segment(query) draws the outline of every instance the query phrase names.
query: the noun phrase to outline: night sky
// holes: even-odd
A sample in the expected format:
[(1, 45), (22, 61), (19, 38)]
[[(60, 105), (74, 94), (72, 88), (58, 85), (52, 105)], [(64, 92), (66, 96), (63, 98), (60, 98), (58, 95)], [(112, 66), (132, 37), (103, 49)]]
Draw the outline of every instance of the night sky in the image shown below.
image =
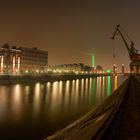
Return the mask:
[(112, 50), (112, 42), (110, 38), (113, 33), (115, 25), (120, 24), (125, 30), (129, 35), (134, 42), (135, 42), (136, 48), (140, 51), (140, 12), (140, 0), (45, 0), (43, 1), (39, 0), (35, 2), (35, 0), (22, 1), (18, 0), (18, 1), (11, 0), (7, 1), (6, 0), (0, 3), (0, 45), (7, 43), (14, 45), (26, 47), (37, 47), (40, 49), (47, 50), (49, 53), (49, 65), (61, 64), (68, 63), (84, 63), (91, 66), (91, 58), (90, 54), (93, 53), (95, 54), (95, 65), (101, 64), (105, 68), (111, 68), (114, 63), (120, 65), (123, 63), (127, 66), (129, 63), (128, 54), (126, 49), (120, 37), (118, 36), (114, 44), (116, 56), (115, 60), (113, 57)]

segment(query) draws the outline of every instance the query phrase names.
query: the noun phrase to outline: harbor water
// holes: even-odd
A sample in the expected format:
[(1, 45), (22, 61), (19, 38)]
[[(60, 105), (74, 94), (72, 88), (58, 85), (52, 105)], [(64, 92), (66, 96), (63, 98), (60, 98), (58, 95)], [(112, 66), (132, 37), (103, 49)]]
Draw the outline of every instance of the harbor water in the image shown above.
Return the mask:
[(118, 88), (118, 86), (127, 78), (124, 76), (105, 76), (103, 77), (89, 78), (77, 80), (58, 81), (43, 83), (39, 82), (30, 84), (22, 84), (0, 85), (0, 130), (1, 134), (0, 135), (0, 139), (5, 140), (13, 139), (22, 140), (40, 140), (62, 128), (66, 126), (79, 118), (101, 103), (110, 96), (113, 91)]

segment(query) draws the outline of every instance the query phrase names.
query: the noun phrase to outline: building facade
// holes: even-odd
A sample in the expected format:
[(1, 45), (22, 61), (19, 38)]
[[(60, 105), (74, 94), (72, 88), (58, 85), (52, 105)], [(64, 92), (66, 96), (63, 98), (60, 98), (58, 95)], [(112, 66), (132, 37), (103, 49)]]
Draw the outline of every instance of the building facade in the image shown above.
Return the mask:
[(46, 71), (48, 64), (48, 53), (47, 51), (39, 50), (36, 48), (28, 48), (22, 47), (10, 46), (7, 44), (6, 44), (1, 47), (0, 48), (0, 73), (7, 73), (11, 74), (18, 73), (42, 73)]

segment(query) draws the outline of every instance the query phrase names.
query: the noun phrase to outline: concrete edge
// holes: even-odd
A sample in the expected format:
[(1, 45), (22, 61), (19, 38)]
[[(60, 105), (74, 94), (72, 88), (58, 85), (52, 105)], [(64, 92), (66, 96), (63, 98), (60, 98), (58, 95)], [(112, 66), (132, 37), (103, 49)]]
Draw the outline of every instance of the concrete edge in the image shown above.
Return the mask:
[[(106, 111), (106, 113), (109, 109), (109, 114), (108, 112), (107, 117), (104, 117), (104, 118), (100, 124), (98, 124), (94, 130), (93, 134), (90, 135), (93, 135), (89, 138), (93, 137), (92, 138), (100, 139), (111, 122), (116, 113), (120, 106), (121, 102), (122, 102), (125, 95), (126, 90), (128, 86), (129, 80), (131, 78), (127, 78), (117, 90), (108, 98), (100, 105), (99, 105), (83, 116), (76, 121), (70, 124), (66, 127), (60, 130), (54, 134), (44, 139), (45, 140), (58, 140), (73, 139), (73, 140), (77, 137), (76, 136), (75, 132), (78, 133), (80, 126), (86, 122), (87, 124), (87, 122), (92, 120), (94, 122), (91, 124), (95, 125), (94, 124), (99, 117), (105, 113), (104, 111)], [(113, 98), (116, 100), (116, 104), (115, 104), (112, 102)], [(119, 93), (120, 91), (122, 92), (120, 93)], [(122, 89), (122, 91), (120, 90)], [(123, 91), (123, 95), (122, 93)], [(118, 93), (120, 94), (117, 94)]]

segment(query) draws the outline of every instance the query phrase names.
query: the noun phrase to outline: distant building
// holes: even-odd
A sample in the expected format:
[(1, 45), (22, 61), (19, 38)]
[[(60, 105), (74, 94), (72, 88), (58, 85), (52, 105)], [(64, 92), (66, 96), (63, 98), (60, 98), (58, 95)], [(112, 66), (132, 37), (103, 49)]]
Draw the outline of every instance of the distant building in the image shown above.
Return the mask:
[(94, 72), (94, 68), (83, 64), (84, 63), (76, 63), (78, 64), (74, 63), (72, 64), (62, 64), (53, 66), (49, 66), (48, 69), (48, 73), (53, 73), (51, 72), (56, 73), (77, 73), (75, 74), (81, 73), (85, 73)]
[(101, 65), (97, 65), (96, 68), (96, 72), (99, 73), (103, 72), (103, 67)]
[(116, 74), (117, 72), (117, 67), (115, 63), (113, 66), (113, 73)]
[(73, 64), (63, 64), (57, 65), (50, 67), (49, 68), (50, 71), (61, 72), (67, 72), (72, 73), (70, 72), (74, 72), (78, 71), (76, 72), (80, 71), (81, 71), (81, 70), (84, 65), (81, 63), (77, 64), (75, 63)]
[(3, 73), (28, 73), (41, 72), (45, 71), (46, 68), (48, 64), (48, 53), (47, 51), (39, 50), (36, 48), (28, 48), (22, 47), (10, 46), (7, 44), (6, 44), (1, 47), (0, 48), (0, 72)]

